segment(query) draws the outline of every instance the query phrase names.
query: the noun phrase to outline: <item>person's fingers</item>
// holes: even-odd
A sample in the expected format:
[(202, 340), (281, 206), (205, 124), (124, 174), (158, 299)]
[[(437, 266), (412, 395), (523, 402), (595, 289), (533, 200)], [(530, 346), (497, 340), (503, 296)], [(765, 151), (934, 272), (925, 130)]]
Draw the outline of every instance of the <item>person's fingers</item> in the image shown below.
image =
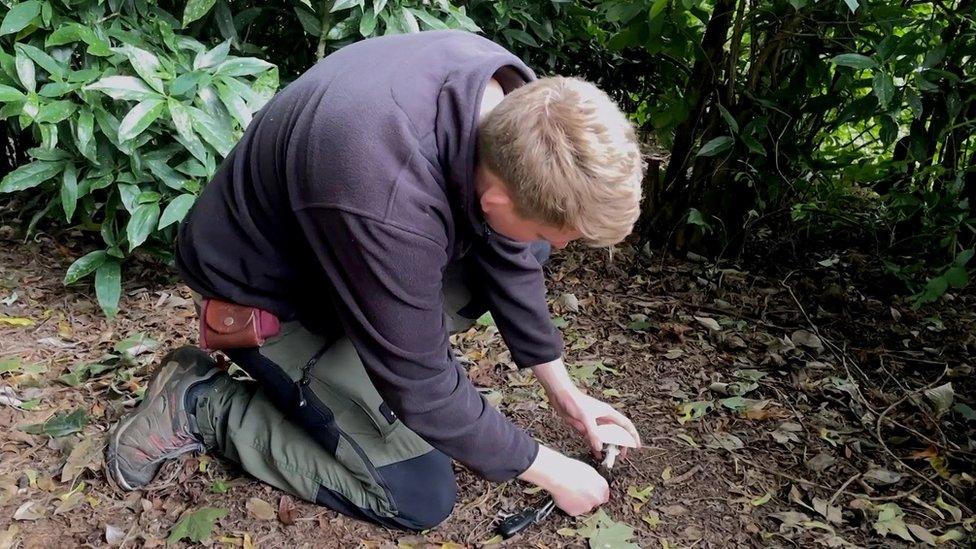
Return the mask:
[(595, 418), (587, 418), (585, 435), (588, 441), (595, 458), (599, 458), (603, 449), (603, 445), (602, 441), (598, 435), (596, 427), (597, 425)]
[(600, 419), (605, 419), (625, 429), (635, 441), (638, 448), (641, 446), (640, 436), (635, 426), (630, 419), (617, 410), (610, 408), (606, 415)]

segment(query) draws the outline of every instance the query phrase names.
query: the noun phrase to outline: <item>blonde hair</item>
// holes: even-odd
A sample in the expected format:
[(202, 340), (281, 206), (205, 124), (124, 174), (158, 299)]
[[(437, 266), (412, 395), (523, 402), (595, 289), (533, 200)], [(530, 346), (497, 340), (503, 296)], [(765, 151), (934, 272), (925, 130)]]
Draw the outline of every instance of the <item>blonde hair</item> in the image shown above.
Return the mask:
[(561, 228), (578, 230), (591, 246), (608, 246), (620, 242), (632, 231), (640, 212), (641, 186), (644, 168), (633, 126), (612, 100), (602, 91), (592, 84), (577, 78), (551, 77), (536, 80), (513, 91), (481, 121), (479, 136), (480, 160), (505, 183), (511, 193), (516, 211), (520, 216)]

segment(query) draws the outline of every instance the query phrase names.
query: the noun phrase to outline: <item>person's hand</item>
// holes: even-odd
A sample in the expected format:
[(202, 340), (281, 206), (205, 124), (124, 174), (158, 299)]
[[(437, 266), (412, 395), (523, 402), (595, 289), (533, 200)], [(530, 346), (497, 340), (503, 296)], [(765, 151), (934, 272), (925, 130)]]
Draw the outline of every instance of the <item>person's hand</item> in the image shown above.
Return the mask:
[(548, 491), (558, 507), (571, 516), (575, 516), (588, 513), (597, 507), (608, 501), (610, 493), (607, 481), (592, 467), (582, 462), (567, 457), (541, 444), (538, 455), (533, 463), (519, 478), (532, 483)]
[[(608, 424), (616, 424), (623, 428), (632, 436), (639, 448), (640, 440), (639, 434), (631, 420), (608, 404), (583, 393), (578, 388), (572, 388), (554, 392), (549, 394), (551, 404), (559, 416), (586, 439), (595, 457), (599, 460), (603, 449), (603, 443), (596, 430), (597, 425)], [(624, 447), (621, 451), (621, 458), (626, 458), (628, 448)]]

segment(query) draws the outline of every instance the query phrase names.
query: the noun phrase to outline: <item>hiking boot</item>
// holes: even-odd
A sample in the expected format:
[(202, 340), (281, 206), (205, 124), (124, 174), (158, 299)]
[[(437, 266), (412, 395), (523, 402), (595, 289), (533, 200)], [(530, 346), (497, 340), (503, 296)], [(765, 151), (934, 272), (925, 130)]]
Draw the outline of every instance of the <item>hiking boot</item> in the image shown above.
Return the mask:
[(211, 387), (215, 378), (222, 372), (207, 352), (195, 347), (185, 346), (168, 353), (163, 359), (162, 364), (150, 380), (143, 399), (136, 409), (121, 419), (110, 431), (105, 464), (106, 474), (125, 490), (139, 489), (150, 483), (165, 462), (186, 453), (205, 450), (202, 440), (198, 438), (194, 414), (197, 397)]

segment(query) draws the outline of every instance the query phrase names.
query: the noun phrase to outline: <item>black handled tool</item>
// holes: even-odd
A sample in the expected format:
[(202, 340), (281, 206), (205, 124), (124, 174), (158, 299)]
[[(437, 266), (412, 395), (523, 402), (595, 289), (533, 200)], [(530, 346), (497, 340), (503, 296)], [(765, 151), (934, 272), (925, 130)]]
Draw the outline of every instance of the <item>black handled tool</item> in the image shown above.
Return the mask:
[(540, 522), (549, 516), (555, 508), (555, 503), (552, 498), (548, 498), (541, 506), (530, 507), (518, 513), (504, 519), (496, 528), (496, 532), (506, 540), (516, 535), (530, 525)]

